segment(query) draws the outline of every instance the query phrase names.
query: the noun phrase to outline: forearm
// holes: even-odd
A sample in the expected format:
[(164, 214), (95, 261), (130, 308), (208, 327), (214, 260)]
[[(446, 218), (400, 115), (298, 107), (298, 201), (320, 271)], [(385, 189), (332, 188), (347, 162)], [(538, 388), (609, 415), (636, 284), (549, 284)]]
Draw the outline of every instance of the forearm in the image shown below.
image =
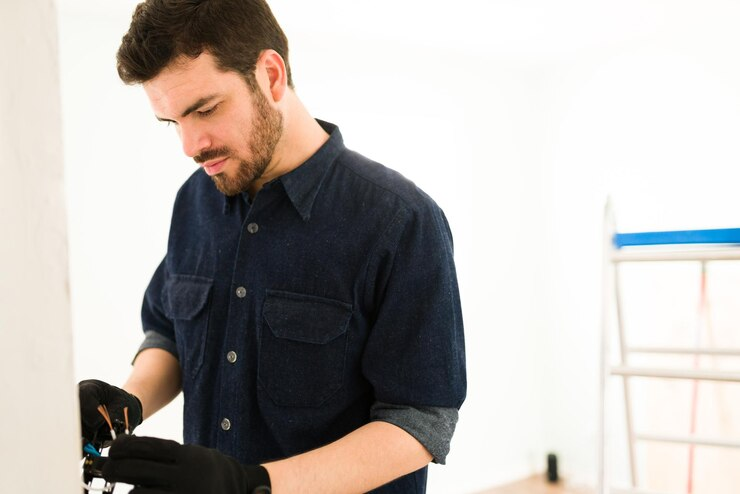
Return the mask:
[(170, 352), (157, 348), (150, 348), (142, 351), (135, 359), (132, 372), (122, 388), (140, 399), (143, 410), (143, 418), (147, 418), (166, 405), (178, 395), (181, 389), (181, 373), (178, 361)]
[(341, 439), (321, 448), (296, 456), (264, 465), (270, 475), (274, 494), (320, 492), (328, 494), (366, 492), (427, 465), (433, 457), (417, 440), (402, 429), (387, 422), (376, 421), (359, 428)]

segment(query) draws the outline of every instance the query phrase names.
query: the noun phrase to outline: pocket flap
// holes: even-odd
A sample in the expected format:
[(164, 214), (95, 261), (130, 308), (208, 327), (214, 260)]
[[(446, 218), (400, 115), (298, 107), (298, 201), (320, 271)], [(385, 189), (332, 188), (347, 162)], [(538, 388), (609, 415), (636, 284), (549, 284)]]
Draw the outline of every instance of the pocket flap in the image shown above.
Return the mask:
[(204, 308), (208, 301), (213, 283), (212, 279), (191, 275), (170, 275), (166, 282), (164, 291), (166, 299), (165, 307), (167, 307), (169, 317), (173, 319), (191, 320), (197, 316)]
[(352, 313), (352, 305), (332, 299), (276, 290), (267, 290), (263, 311), (263, 316), (275, 337), (316, 344), (324, 344), (336, 338), (345, 332)]

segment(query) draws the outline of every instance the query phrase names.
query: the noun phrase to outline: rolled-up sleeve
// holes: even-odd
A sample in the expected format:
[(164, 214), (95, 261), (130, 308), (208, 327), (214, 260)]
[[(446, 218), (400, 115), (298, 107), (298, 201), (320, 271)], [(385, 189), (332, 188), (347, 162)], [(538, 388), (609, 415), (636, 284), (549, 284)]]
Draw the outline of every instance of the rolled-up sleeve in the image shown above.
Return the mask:
[(165, 350), (172, 354), (174, 357), (178, 358), (178, 354), (175, 342), (167, 338), (158, 332), (152, 331), (145, 331), (145, 336), (143, 341), (139, 347), (133, 360), (135, 361), (136, 357), (144, 350), (152, 348), (156, 348)]
[(382, 421), (390, 423), (404, 430), (422, 444), (432, 456), (435, 463), (445, 464), (447, 454), (449, 453), (451, 440), (458, 420), (458, 410), (454, 408), (432, 407), (413, 407), (377, 402), (371, 408), (370, 417), (372, 421)]

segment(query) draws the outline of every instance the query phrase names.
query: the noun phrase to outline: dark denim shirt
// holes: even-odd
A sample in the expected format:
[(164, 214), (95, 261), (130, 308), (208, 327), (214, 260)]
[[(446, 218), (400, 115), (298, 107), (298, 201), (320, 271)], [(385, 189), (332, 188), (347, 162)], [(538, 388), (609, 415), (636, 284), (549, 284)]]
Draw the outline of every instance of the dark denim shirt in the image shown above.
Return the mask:
[[(150, 336), (141, 348), (157, 346), (178, 356), (183, 378), (185, 442), (216, 448), (248, 465), (291, 456), (330, 443), (372, 420), (371, 407), (380, 403), (414, 407), (460, 408), (467, 391), (462, 317), (453, 257), (452, 237), (444, 214), (432, 199), (399, 174), (347, 149), (336, 126), (320, 122), (331, 136), (318, 152), (296, 169), (264, 185), (252, 201), (246, 193), (229, 198), (221, 194), (202, 170), (196, 171), (179, 191), (174, 207), (167, 253), (148, 285), (142, 310), (143, 328)], [(377, 492), (425, 492), (426, 468), (381, 487)]]

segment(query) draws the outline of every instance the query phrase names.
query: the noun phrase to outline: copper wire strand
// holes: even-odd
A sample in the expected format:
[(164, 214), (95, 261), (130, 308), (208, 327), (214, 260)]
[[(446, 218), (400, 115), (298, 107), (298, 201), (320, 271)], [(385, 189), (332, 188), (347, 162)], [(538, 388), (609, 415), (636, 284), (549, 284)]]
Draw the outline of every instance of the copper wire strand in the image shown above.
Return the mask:
[(110, 416), (105, 405), (99, 405), (97, 409), (101, 414), (107, 423), (110, 428), (111, 435), (114, 440), (116, 439), (116, 435), (111, 421)]
[(107, 423), (110, 428), (112, 429), (112, 423), (110, 419), (110, 417), (105, 406), (106, 405), (100, 405), (96, 408), (103, 417)]

